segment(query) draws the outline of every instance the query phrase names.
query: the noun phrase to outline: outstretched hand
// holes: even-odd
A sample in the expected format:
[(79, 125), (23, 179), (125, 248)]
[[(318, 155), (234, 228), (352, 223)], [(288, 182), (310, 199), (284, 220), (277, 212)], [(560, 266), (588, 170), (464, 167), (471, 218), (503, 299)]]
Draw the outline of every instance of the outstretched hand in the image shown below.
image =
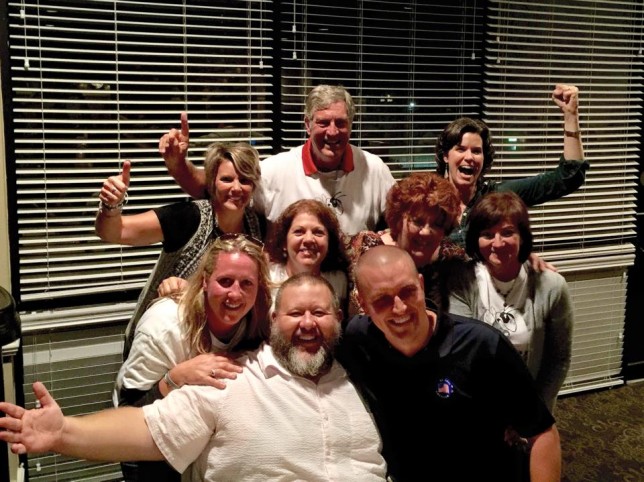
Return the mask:
[(577, 115), (578, 111), (578, 97), (579, 91), (577, 87), (573, 85), (561, 84), (557, 84), (554, 89), (552, 95), (553, 100), (564, 114), (570, 114)]
[(178, 170), (185, 167), (187, 154), (189, 146), (189, 130), (187, 112), (181, 112), (181, 130), (172, 129), (161, 137), (159, 143), (159, 151), (163, 158), (167, 168), (171, 175)]
[(55, 450), (62, 440), (65, 419), (60, 408), (41, 382), (34, 382), (33, 391), (42, 408), (27, 410), (19, 406), (4, 402), (0, 402), (0, 410), (5, 413), (5, 417), (0, 418), (0, 439), (10, 444), (12, 452), (17, 454), (34, 453), (40, 453)]
[(121, 174), (109, 177), (103, 184), (99, 197), (102, 202), (110, 206), (115, 206), (124, 202), (130, 183), (131, 160), (124, 161)]

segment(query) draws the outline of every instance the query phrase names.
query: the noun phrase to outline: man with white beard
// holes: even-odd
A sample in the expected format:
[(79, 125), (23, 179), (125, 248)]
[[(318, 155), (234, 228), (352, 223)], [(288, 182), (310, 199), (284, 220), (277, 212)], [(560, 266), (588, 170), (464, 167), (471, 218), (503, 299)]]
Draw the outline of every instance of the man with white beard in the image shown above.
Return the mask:
[(244, 370), (222, 390), (201, 386), (185, 386), (151, 405), (140, 408), (124, 407), (81, 417), (64, 417), (59, 407), (41, 383), (34, 384), (34, 392), (43, 408), (30, 410), (6, 403), (0, 403), (0, 409), (8, 415), (0, 420), (0, 439), (10, 443), (15, 453), (34, 453), (51, 451), (85, 459), (118, 461), (141, 460), (166, 460), (179, 472), (186, 472), (183, 480), (384, 480), (387, 469), (380, 453), (381, 441), (374, 424), (342, 367), (333, 360), (332, 351), (339, 338), (342, 314), (331, 286), (322, 278), (302, 273), (289, 279), (278, 290), (269, 343), (239, 359)]

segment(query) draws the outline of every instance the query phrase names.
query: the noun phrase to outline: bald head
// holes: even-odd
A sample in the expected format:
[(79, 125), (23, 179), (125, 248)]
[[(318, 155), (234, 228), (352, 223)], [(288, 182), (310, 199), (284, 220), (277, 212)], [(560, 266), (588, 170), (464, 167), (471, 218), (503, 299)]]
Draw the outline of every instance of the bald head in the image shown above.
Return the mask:
[(395, 246), (387, 245), (382, 245), (371, 248), (360, 256), (354, 268), (354, 275), (358, 291), (361, 292), (361, 286), (364, 290), (364, 285), (365, 269), (372, 270), (382, 270), (390, 273), (393, 266), (398, 265), (398, 267), (409, 267), (412, 271), (414, 275), (418, 275), (417, 269), (411, 256), (404, 250)]
[(418, 274), (414, 261), (405, 250), (392, 246), (377, 246), (365, 252), (359, 259), (356, 265), (354, 274), (358, 290), (358, 298), (361, 306), (373, 323), (383, 334), (391, 346), (406, 356), (413, 356), (425, 346), (431, 336), (434, 317), (429, 315), (426, 309), (422, 277)]

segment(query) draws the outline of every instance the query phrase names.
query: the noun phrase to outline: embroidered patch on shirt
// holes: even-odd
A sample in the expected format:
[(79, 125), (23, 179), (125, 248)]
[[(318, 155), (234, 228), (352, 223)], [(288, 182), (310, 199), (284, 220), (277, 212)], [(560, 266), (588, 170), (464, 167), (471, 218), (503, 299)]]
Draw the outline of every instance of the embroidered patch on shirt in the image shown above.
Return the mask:
[(451, 381), (447, 379), (441, 379), (438, 381), (436, 393), (440, 398), (449, 398), (453, 393), (453, 385)]

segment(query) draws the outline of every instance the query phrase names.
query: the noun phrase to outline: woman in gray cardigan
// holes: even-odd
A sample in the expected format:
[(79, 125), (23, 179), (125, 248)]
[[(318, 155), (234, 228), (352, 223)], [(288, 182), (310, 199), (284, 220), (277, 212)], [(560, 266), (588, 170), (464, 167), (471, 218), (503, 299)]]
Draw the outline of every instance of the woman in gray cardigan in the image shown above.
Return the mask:
[(449, 312), (470, 317), (486, 322), (504, 333), (521, 354), (535, 380), (542, 397), (552, 412), (559, 391), (566, 376), (570, 364), (573, 316), (573, 309), (565, 280), (560, 274), (549, 270), (538, 272), (534, 271), (527, 260), (532, 250), (532, 236), (527, 208), (519, 196), (511, 192), (499, 192), (486, 195), (472, 208), (466, 240), (466, 252), (473, 260), (450, 267), (446, 274), (450, 301)]

